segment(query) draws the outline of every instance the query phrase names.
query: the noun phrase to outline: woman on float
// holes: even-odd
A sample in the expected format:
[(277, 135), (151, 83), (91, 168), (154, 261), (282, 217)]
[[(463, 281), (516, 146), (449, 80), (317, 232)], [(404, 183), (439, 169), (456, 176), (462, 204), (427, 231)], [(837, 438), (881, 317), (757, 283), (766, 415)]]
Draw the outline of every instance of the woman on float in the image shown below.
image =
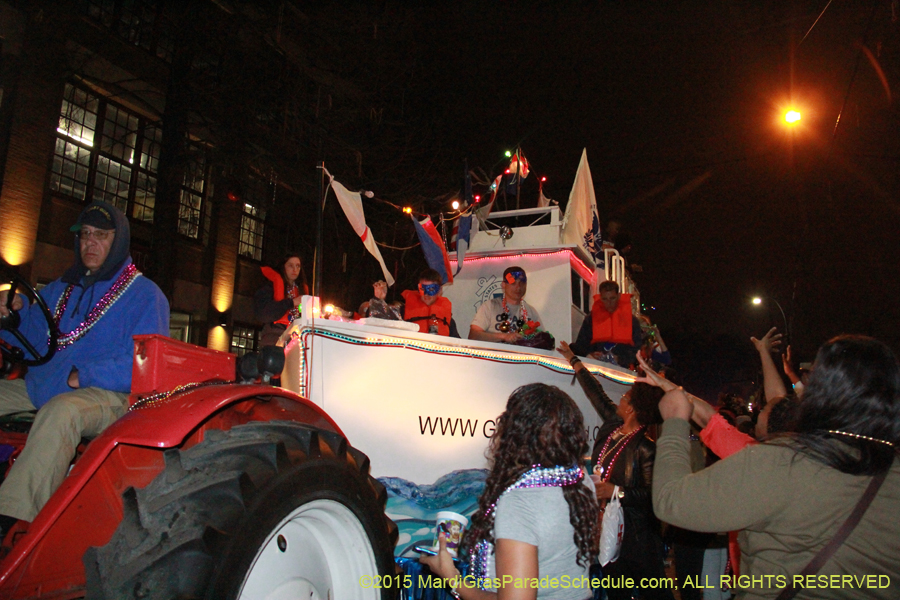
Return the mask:
[(462, 545), (470, 554), (468, 575), (462, 578), (446, 548), (446, 537), (441, 533), (439, 555), (420, 559), (437, 575), (447, 580), (452, 595), (463, 600), (519, 600), (550, 599), (583, 600), (592, 597), (587, 570), (597, 553), (599, 538), (597, 507), (593, 491), (579, 463), (588, 446), (582, 415), (572, 399), (556, 387), (535, 383), (518, 388), (509, 398), (505, 412), (498, 418), (496, 431), (491, 439), (488, 452), (491, 465), (484, 490)]
[(278, 271), (267, 266), (261, 268), (262, 273), (271, 283), (259, 289), (254, 296), (254, 314), (256, 319), (264, 324), (260, 339), (260, 346), (275, 345), (286, 328), (299, 314), (299, 306), (303, 295), (309, 294), (309, 291), (299, 254), (293, 252), (285, 255), (279, 263)]

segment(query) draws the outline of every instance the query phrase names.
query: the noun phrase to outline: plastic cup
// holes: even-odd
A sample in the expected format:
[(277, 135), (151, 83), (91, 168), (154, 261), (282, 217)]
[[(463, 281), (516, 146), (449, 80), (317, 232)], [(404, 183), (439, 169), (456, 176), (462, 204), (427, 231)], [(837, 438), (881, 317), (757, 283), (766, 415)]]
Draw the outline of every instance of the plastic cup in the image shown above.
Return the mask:
[(441, 530), (441, 524), (444, 524), (446, 535), (446, 547), (448, 551), (453, 557), (457, 557), (458, 553), (458, 548), (464, 532), (468, 524), (468, 519), (464, 516), (458, 513), (451, 511), (440, 511), (437, 515), (434, 542), (434, 546), (436, 549), (439, 545), (438, 535)]

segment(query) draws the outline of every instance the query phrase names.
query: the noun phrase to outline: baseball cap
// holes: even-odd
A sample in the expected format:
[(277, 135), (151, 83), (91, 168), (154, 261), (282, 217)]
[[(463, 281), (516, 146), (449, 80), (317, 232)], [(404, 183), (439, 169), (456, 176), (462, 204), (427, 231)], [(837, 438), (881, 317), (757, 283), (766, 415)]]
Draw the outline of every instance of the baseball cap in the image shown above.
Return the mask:
[(81, 213), (74, 226), (70, 227), (70, 231), (75, 232), (80, 231), (83, 225), (91, 226), (99, 229), (110, 230), (116, 229), (115, 222), (113, 216), (107, 207), (100, 203), (94, 202), (87, 206)]

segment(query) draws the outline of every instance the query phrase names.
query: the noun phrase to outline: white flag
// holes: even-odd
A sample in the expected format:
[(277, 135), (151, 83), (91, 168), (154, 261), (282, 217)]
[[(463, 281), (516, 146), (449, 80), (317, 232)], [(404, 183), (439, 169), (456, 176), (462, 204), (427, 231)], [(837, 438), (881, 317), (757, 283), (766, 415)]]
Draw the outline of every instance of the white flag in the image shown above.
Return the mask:
[(394, 285), (394, 280), (386, 266), (372, 234), (366, 223), (360, 194), (351, 192), (331, 177), (331, 186), (353, 229), (358, 234), (367, 250), (374, 256), (381, 266), (385, 279), (389, 286)]
[(561, 238), (561, 243), (582, 246), (598, 265), (602, 261), (601, 238), (599, 217), (593, 184), (585, 148), (580, 161), (562, 223)]

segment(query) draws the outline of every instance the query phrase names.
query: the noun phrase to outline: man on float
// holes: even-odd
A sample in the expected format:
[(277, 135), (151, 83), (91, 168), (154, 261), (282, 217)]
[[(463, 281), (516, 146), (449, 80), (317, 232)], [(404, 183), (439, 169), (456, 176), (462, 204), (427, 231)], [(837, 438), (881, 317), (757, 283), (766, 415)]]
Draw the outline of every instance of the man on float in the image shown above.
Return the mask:
[[(0, 380), (0, 414), (38, 410), (24, 448), (0, 488), (0, 526), (4, 534), (17, 520), (32, 521), (64, 479), (81, 438), (96, 436), (126, 412), (131, 384), (134, 334), (169, 334), (169, 304), (158, 287), (137, 270), (130, 257), (130, 228), (126, 216), (112, 205), (98, 201), (86, 206), (71, 229), (75, 234), (75, 263), (62, 276), (42, 289), (40, 294), (52, 311), (60, 333), (57, 353), (44, 365), (30, 367), (24, 379)], [(26, 305), (20, 295), (12, 301), (12, 309), (19, 312), (22, 321), (18, 329), (38, 352), (48, 348), (47, 324), (40, 308)], [(0, 315), (7, 316), (7, 291), (0, 293)], [(14, 345), (18, 342), (7, 332), (2, 337)]]
[(501, 285), (504, 296), (486, 301), (480, 306), (471, 324), (468, 339), (515, 344), (524, 337), (519, 331), (530, 321), (541, 322), (540, 316), (534, 307), (526, 303), (524, 299), (527, 289), (527, 275), (521, 267), (513, 266), (504, 270)]
[[(442, 292), (441, 275), (435, 270), (430, 268), (425, 270), (420, 274), (417, 290), (406, 290), (401, 293), (405, 303), (404, 310), (404, 320), (418, 324), (420, 332), (449, 336), (455, 334), (455, 326), (452, 322), (452, 305), (449, 299), (443, 297)], [(458, 333), (453, 337), (459, 337)]]
[(570, 347), (575, 354), (581, 356), (588, 356), (597, 360), (614, 363), (626, 367), (631, 367), (642, 340), (640, 322), (632, 313), (631, 294), (621, 294), (617, 282), (606, 280), (599, 285), (590, 314), (585, 318), (576, 340)]

